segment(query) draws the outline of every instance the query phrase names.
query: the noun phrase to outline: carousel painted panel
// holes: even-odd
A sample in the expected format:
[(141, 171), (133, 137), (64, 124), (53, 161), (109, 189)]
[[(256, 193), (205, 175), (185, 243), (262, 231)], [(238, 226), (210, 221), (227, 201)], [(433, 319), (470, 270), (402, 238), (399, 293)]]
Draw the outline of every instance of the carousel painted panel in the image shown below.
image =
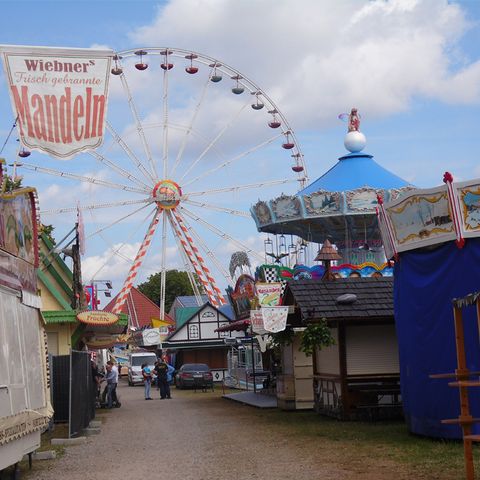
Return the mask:
[(338, 215), (342, 213), (342, 195), (338, 192), (317, 191), (311, 194), (302, 196), (306, 215), (308, 217), (312, 217), (328, 215)]
[(299, 198), (295, 196), (291, 196), (281, 195), (281, 196), (271, 201), (270, 204), (276, 219), (281, 221), (294, 219), (302, 217), (301, 204)]
[(386, 213), (391, 225), (396, 248), (398, 252), (435, 244), (455, 239), (455, 231), (450, 213), (446, 185), (432, 189), (417, 191), (395, 202), (385, 205)]
[(252, 208), (252, 212), (256, 221), (257, 226), (262, 226), (267, 225), (273, 223), (273, 216), (268, 204), (264, 201), (258, 201)]
[(464, 237), (477, 237), (480, 233), (480, 180), (477, 179), (455, 184), (455, 188), (459, 202), (461, 218), (461, 224)]
[(377, 190), (369, 188), (356, 189), (358, 190), (348, 191), (345, 193), (346, 205), (346, 210), (350, 212), (369, 212), (374, 213), (376, 208), (378, 204), (377, 199), (377, 194), (383, 196), (384, 192), (383, 190)]

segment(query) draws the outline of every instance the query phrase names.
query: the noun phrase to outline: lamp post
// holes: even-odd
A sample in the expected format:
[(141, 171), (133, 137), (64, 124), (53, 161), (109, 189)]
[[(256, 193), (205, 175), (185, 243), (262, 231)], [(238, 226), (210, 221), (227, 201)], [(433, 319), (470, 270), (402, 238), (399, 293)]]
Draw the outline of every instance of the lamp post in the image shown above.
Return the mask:
[[(112, 280), (92, 280), (91, 282), (93, 289), (93, 308), (96, 310), (100, 302), (98, 299), (98, 292), (104, 292), (105, 297), (111, 297), (112, 284)], [(99, 286), (104, 287), (99, 289)]]

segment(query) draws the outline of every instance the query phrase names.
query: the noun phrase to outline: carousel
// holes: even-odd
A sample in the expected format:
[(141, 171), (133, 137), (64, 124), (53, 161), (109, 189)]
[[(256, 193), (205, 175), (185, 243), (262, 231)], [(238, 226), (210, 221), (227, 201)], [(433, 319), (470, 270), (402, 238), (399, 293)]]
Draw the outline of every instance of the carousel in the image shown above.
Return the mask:
[(308, 250), (312, 244), (321, 244), (328, 239), (338, 250), (342, 260), (331, 268), (339, 277), (351, 276), (392, 275), (392, 269), (387, 265), (377, 219), (377, 194), (387, 201), (393, 200), (412, 189), (409, 183), (384, 168), (376, 162), (371, 154), (365, 153), (366, 137), (360, 130), (360, 117), (356, 109), (352, 109), (350, 114), (345, 114), (348, 124), (348, 131), (343, 142), (348, 153), (340, 157), (337, 163), (316, 180), (294, 195), (283, 195), (269, 200), (260, 200), (250, 209), (258, 231), (273, 235), (265, 240), (265, 251), (266, 263), (274, 264), (281, 276), (319, 277), (323, 275), (323, 267), (319, 265), (309, 268), (304, 266), (313, 260), (317, 247), (309, 259)]

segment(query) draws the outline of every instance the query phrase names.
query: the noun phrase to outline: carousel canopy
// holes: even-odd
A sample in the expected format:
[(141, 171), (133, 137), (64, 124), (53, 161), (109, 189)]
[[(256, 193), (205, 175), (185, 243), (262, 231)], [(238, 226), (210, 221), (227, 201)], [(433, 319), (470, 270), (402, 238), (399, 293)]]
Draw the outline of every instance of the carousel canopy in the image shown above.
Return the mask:
[(373, 156), (365, 153), (356, 152), (340, 157), (338, 162), (324, 174), (301, 191), (297, 195), (301, 196), (310, 194), (321, 190), (333, 192), (338, 191), (349, 191), (358, 189), (364, 187), (369, 187), (377, 189), (398, 189), (409, 186), (409, 183), (384, 168), (373, 160)]

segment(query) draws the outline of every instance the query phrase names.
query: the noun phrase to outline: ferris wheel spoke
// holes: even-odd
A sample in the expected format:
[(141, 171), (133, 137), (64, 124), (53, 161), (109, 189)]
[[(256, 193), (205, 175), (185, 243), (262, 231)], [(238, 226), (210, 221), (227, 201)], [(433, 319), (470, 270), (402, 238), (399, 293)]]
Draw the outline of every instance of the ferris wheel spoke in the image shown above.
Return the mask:
[(120, 223), (124, 220), (134, 215), (139, 212), (145, 208), (147, 208), (149, 204), (145, 205), (144, 205), (137, 209), (132, 212), (131, 212), (126, 215), (115, 220), (109, 224), (104, 227), (101, 228), (90, 234), (85, 239), (89, 239), (114, 226)]
[(200, 175), (195, 178), (184, 184), (184, 188), (191, 184), (207, 176), (212, 174), (236, 161), (237, 161), (262, 148), (270, 144), (284, 134), (279, 134), (253, 147), (225, 162), (220, 165), (209, 170)]
[(122, 73), (120, 76), (121, 82), (127, 97), (127, 100), (135, 122), (137, 131), (145, 152), (147, 158), (150, 164), (152, 171), (153, 177), (157, 179), (158, 175), (155, 163), (153, 160), (151, 153), (150, 148), (146, 139), (142, 123), (133, 99), (131, 92), (124, 74)]
[(138, 186), (146, 191), (150, 191), (151, 189), (149, 186), (135, 176), (105, 157), (105, 156), (100, 154), (93, 150), (86, 152), (92, 156), (98, 161), (103, 164), (109, 167), (118, 173), (125, 178), (133, 182)]
[(40, 215), (55, 214), (59, 214), (75, 212), (78, 210), (86, 211), (87, 210), (93, 210), (123, 206), (138, 204), (148, 203), (152, 203), (152, 199), (144, 199), (140, 200), (132, 200), (115, 202), (99, 204), (81, 205), (74, 207), (69, 207), (57, 209), (48, 210), (44, 210), (40, 211)]
[(235, 114), (226, 124), (218, 134), (207, 146), (197, 158), (192, 163), (187, 169), (184, 173), (180, 180), (181, 183), (188, 174), (202, 159), (215, 145), (231, 126), (244, 110), (251, 101), (248, 101), (242, 105), (242, 106)]
[[(182, 258), (183, 264), (193, 290), (198, 305), (200, 306), (202, 301), (200, 292), (196, 281), (194, 277), (194, 270), (190, 261), (186, 253), (185, 252), (184, 247), (177, 235), (173, 235), (179, 251)], [(168, 219), (172, 229), (172, 232), (175, 232), (175, 227), (172, 222), (171, 214), (172, 213), (168, 212)]]
[(147, 253), (155, 233), (162, 210), (161, 209), (157, 209), (147, 230), (146, 234), (128, 274), (121, 291), (118, 295), (114, 306), (112, 310), (113, 313), (120, 313), (122, 307), (133, 285), (133, 282), (144, 259)]
[(236, 186), (217, 189), (207, 190), (188, 193), (184, 195), (182, 200), (185, 201), (190, 199), (190, 197), (206, 195), (227, 192), (236, 192), (242, 190), (248, 189), (261, 188), (270, 186), (296, 182), (296, 179), (286, 179), (282, 180), (275, 180), (266, 182), (262, 182), (253, 184), (248, 184)]
[[(138, 232), (143, 225), (153, 214), (154, 210), (150, 211), (146, 216), (138, 225), (138, 227), (133, 229), (127, 239), (116, 249), (112, 250), (112, 252), (107, 258), (100, 268), (96, 271), (92, 277), (91, 276), (90, 283), (91, 283), (103, 269), (111, 260), (115, 255), (127, 262), (131, 263), (133, 260), (120, 252), (132, 239)], [(101, 235), (104, 241), (109, 245), (109, 242)]]
[(146, 190), (106, 181), (102, 180), (92, 177), (87, 177), (71, 173), (59, 171), (54, 169), (36, 166), (36, 165), (29, 164), (23, 163), (17, 163), (17, 167), (21, 167), (29, 170), (47, 174), (50, 175), (62, 177), (102, 186), (109, 188), (117, 189), (127, 191), (144, 194), (145, 196)]
[(165, 313), (165, 303), (166, 281), (166, 264), (167, 242), (167, 216), (163, 214), (162, 223), (162, 241), (161, 276), (161, 281), (160, 304), (160, 319), (164, 321)]
[(215, 256), (212, 251), (208, 248), (207, 244), (204, 242), (200, 236), (192, 227), (187, 221), (184, 216), (179, 215), (182, 221), (185, 225), (188, 231), (195, 239), (202, 249), (209, 257), (226, 280), (227, 284), (231, 283), (232, 279), (230, 275), (219, 260)]
[(248, 254), (251, 254), (256, 257), (259, 261), (263, 262), (263, 257), (246, 245), (227, 234), (204, 220), (197, 215), (181, 206), (180, 208), (181, 212), (196, 222), (201, 224), (221, 238), (223, 239), (227, 239), (241, 248)]
[(163, 114), (164, 118), (163, 127), (163, 155), (162, 159), (163, 163), (163, 178), (167, 178), (168, 162), (168, 139), (169, 129), (168, 120), (169, 116), (168, 101), (168, 73), (169, 71), (168, 68), (164, 70), (163, 95)]
[(145, 178), (155, 184), (156, 181), (154, 176), (147, 170), (143, 164), (129, 147), (126, 143), (121, 137), (115, 130), (107, 120), (106, 127), (116, 142), (117, 142), (140, 172), (145, 176)]
[(215, 205), (210, 204), (203, 202), (199, 202), (191, 200), (184, 200), (184, 202), (190, 205), (204, 208), (220, 212), (224, 212), (230, 214), (246, 218), (251, 218), (251, 214), (247, 212), (231, 209)]
[(180, 147), (170, 175), (173, 176), (177, 167), (180, 162), (187, 144), (190, 134), (191, 133), (198, 114), (205, 98), (208, 87), (211, 83), (211, 79), (213, 68), (212, 68), (208, 77), (203, 87), (201, 95), (199, 100), (194, 110), (192, 117), (183, 137), (182, 142)]
[(203, 259), (199, 253), (181, 220), (175, 210), (172, 210), (172, 223), (175, 233), (180, 240), (188, 257), (209, 299), (213, 306), (217, 307), (223, 304), (224, 300), (221, 292), (216, 285), (215, 281), (211, 275), (209, 270), (206, 266)]

